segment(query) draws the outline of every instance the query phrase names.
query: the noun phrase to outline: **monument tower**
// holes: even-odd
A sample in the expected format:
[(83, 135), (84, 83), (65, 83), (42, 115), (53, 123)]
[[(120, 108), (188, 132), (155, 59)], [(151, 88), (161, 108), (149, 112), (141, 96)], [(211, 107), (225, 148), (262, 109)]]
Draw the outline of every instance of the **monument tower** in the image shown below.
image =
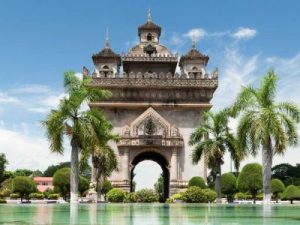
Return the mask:
[[(108, 37), (106, 37), (105, 47), (98, 53), (92, 56), (95, 67), (94, 71), (91, 75), (93, 79), (92, 85), (98, 87), (109, 90), (113, 93), (111, 98), (101, 102), (91, 102), (90, 107), (101, 108), (114, 127), (114, 132), (120, 135), (120, 142), (111, 144), (118, 156), (119, 169), (111, 175), (110, 179), (113, 185), (127, 191), (131, 191), (133, 170), (138, 163), (144, 160), (152, 160), (158, 163), (162, 168), (164, 177), (164, 194), (165, 198), (187, 187), (188, 180), (194, 176), (200, 176), (206, 178), (206, 166), (203, 159), (199, 164), (193, 165), (191, 159), (192, 147), (188, 145), (190, 135), (201, 122), (201, 113), (213, 107), (210, 102), (218, 85), (218, 72), (216, 68), (210, 76), (205, 69), (210, 58), (197, 50), (194, 41), (191, 49), (179, 59), (178, 55), (171, 53), (165, 46), (160, 43), (161, 27), (154, 23), (149, 12), (146, 23), (138, 27), (139, 43), (131, 48), (127, 54), (121, 56), (111, 49)], [(181, 72), (175, 72), (178, 65)], [(91, 76), (85, 71), (84, 76)], [(122, 65), (123, 73), (119, 73)]]

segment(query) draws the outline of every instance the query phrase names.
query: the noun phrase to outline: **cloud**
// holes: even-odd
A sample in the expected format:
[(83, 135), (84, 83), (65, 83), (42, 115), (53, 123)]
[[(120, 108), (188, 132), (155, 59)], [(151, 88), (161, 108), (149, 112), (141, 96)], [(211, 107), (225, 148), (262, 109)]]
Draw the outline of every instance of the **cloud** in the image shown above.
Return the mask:
[(55, 154), (49, 152), (48, 144), (47, 140), (40, 135), (30, 133), (30, 130), (36, 130), (37, 128), (32, 125), (27, 124), (27, 125), (18, 126), (16, 130), (7, 129), (2, 122), (0, 129), (0, 146), (1, 152), (5, 153), (9, 162), (8, 169), (10, 170), (14, 170), (18, 168), (26, 168), (34, 170), (39, 169), (43, 170), (47, 168), (48, 165), (53, 164), (64, 161), (68, 161), (70, 158), (69, 149), (66, 149), (66, 154), (63, 156)]
[(237, 31), (232, 34), (233, 37), (239, 40), (245, 39), (249, 39), (255, 37), (257, 35), (257, 31), (255, 29), (240, 27)]
[(207, 33), (204, 29), (200, 28), (195, 28), (188, 31), (188, 32), (184, 34), (185, 37), (189, 37), (191, 39), (195, 38), (195, 41), (197, 41), (203, 38), (207, 35)]
[(0, 103), (5, 103), (10, 104), (8, 103), (16, 104), (20, 104), (21, 102), (18, 98), (11, 96), (7, 95), (6, 93), (0, 92)]
[(50, 88), (49, 87), (45, 85), (35, 84), (31, 84), (27, 85), (17, 88), (11, 90), (11, 93), (18, 94), (41, 94), (50, 92)]
[(256, 75), (256, 71), (258, 67), (258, 62), (259, 54), (248, 57), (241, 54), (237, 45), (226, 48), (223, 54), (222, 59), (219, 65), (220, 69), (219, 82), (219, 86), (217, 90), (213, 99), (213, 103), (214, 107), (213, 110), (224, 108), (229, 106), (233, 102), (235, 97), (239, 91), (242, 86), (254, 82), (257, 77)]

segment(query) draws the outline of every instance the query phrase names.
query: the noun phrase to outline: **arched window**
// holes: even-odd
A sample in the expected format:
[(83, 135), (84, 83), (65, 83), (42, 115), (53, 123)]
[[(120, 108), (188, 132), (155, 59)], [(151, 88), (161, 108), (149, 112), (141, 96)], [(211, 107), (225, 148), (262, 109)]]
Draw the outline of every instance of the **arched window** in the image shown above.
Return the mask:
[(193, 67), (192, 68), (193, 71), (197, 71), (199, 69), (195, 66)]
[(152, 41), (153, 37), (151, 34), (152, 33), (148, 33), (147, 37), (147, 41)]

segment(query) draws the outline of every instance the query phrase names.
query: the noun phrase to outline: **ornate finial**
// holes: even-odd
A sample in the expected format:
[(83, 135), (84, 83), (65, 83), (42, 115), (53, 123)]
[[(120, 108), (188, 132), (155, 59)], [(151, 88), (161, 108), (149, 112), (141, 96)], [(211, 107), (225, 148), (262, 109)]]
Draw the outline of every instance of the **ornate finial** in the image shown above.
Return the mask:
[(109, 37), (109, 32), (107, 27), (106, 31), (106, 35), (105, 44), (105, 48), (110, 48)]
[(147, 22), (151, 22), (152, 20), (151, 11), (150, 7), (148, 11)]
[(195, 49), (196, 48), (196, 44), (195, 35), (192, 35), (192, 49)]

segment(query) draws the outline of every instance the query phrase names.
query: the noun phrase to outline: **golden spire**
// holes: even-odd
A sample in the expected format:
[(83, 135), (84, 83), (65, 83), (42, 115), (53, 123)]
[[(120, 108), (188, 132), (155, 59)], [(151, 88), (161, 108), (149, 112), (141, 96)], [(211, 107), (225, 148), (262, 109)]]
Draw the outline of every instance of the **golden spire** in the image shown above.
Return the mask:
[(151, 10), (149, 7), (148, 11), (147, 22), (152, 22)]
[(195, 35), (192, 35), (192, 49), (195, 49), (196, 47), (196, 42)]
[(106, 35), (105, 44), (105, 48), (110, 48), (109, 37), (109, 32), (107, 27), (106, 31)]

